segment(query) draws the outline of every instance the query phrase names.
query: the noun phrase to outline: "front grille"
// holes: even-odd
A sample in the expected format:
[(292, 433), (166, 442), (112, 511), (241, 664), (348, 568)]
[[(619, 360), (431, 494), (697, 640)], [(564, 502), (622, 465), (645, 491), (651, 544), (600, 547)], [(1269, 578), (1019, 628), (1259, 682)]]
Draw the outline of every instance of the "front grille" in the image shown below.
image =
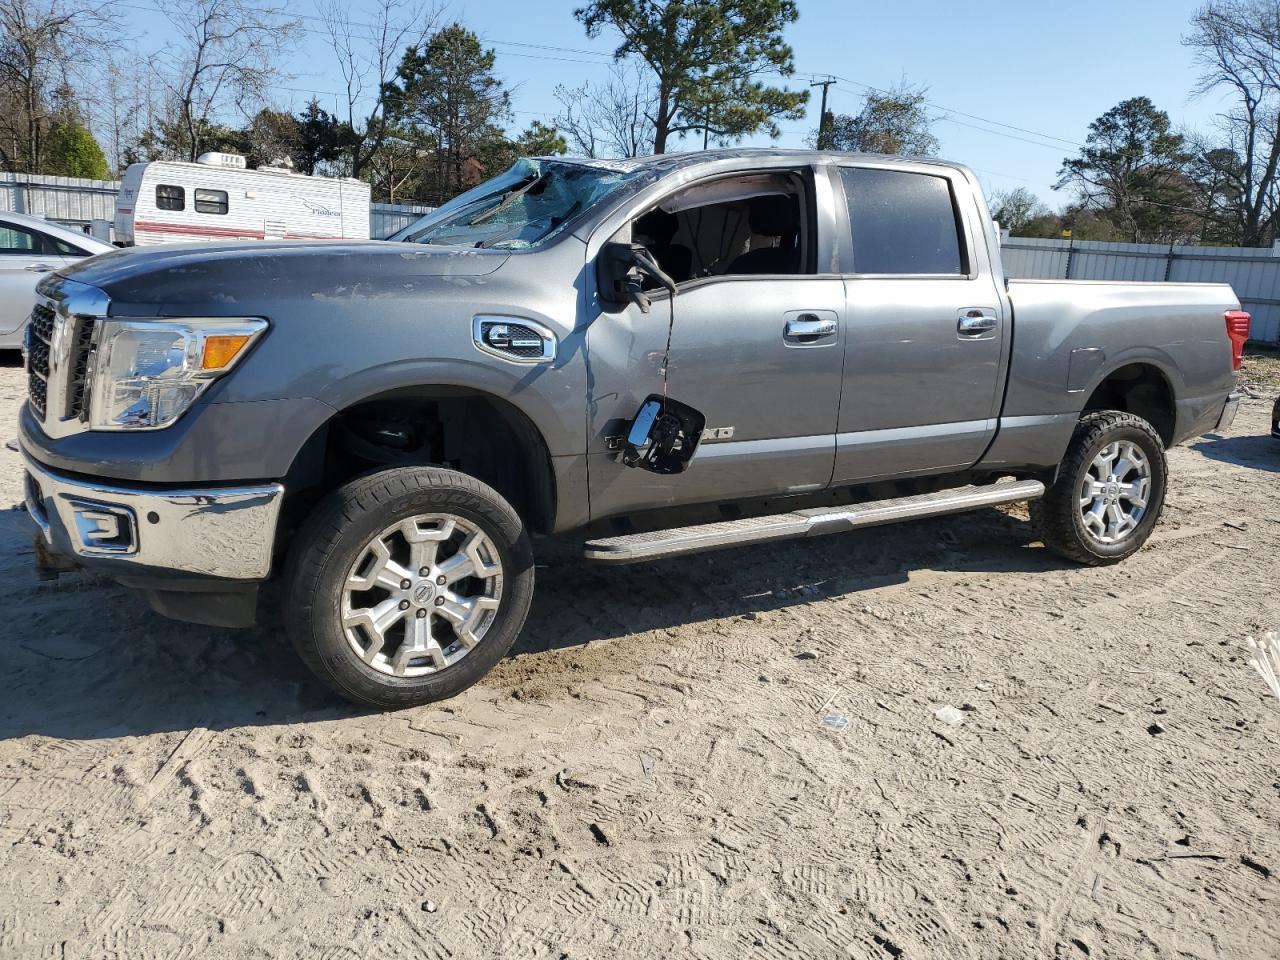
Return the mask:
[(73, 417), (81, 417), (84, 412), (91, 344), (95, 325), (94, 317), (80, 318), (77, 340), (73, 348), (70, 381), (68, 386), (69, 394), (68, 416)]
[(36, 304), (29, 321), (30, 333), (28, 340), (28, 389), (30, 406), (40, 421), (46, 421), (48, 408), (52, 402), (58, 418), (72, 419), (82, 416), (85, 404), (89, 361), (95, 321), (92, 317), (81, 317), (73, 319), (70, 335), (74, 338), (69, 353), (65, 379), (60, 375), (54, 387), (55, 395), (50, 397), (51, 351), (57, 319), (53, 309), (43, 304)]
[(48, 387), (50, 348), (52, 342), (55, 317), (53, 310), (42, 304), (37, 304), (33, 310), (29, 320), (30, 334), (28, 338), (29, 353), (28, 360), (29, 400), (32, 409), (40, 420), (44, 420), (48, 401), (47, 393)]

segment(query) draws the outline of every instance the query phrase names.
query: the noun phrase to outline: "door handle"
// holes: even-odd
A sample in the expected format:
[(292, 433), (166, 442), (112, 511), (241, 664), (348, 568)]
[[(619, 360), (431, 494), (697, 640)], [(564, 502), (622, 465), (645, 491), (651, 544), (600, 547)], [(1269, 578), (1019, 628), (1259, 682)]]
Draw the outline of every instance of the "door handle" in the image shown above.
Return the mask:
[(829, 319), (822, 319), (812, 314), (802, 314), (795, 318), (788, 320), (785, 327), (785, 338), (804, 342), (835, 335), (837, 331), (837, 324), (835, 320)]
[(53, 265), (40, 263), (28, 265), (23, 268), (25, 272), (41, 273), (48, 272), (55, 269)]
[(967, 336), (973, 336), (994, 330), (999, 322), (995, 316), (976, 310), (970, 310), (959, 319), (957, 327), (959, 334)]

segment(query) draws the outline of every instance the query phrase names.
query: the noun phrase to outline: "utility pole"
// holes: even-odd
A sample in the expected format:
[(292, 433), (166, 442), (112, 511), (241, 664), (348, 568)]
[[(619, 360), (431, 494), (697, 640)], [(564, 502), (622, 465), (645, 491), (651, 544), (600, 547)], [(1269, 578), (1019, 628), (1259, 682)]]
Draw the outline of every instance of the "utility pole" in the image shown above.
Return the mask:
[(810, 83), (811, 87), (822, 86), (822, 94), (819, 126), (816, 145), (818, 149), (826, 149), (830, 146), (826, 139), (827, 125), (827, 112), (828, 90), (836, 81), (829, 75), (827, 79)]

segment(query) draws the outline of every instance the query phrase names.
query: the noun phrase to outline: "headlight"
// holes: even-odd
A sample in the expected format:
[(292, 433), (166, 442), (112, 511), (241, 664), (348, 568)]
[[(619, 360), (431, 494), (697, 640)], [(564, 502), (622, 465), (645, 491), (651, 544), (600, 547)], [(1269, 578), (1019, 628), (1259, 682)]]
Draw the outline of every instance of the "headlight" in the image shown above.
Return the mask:
[(89, 384), (89, 425), (92, 430), (164, 429), (178, 419), (210, 384), (229, 371), (267, 327), (266, 321), (258, 319), (228, 319), (134, 320), (106, 318), (98, 321)]

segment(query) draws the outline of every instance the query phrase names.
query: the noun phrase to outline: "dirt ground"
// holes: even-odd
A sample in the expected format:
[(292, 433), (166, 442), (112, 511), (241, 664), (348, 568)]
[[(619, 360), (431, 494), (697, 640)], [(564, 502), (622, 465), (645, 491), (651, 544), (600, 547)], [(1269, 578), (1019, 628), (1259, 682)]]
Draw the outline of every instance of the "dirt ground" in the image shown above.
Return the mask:
[[(194, 628), (159, 619), (122, 589), (81, 576), (36, 582), (27, 517), (0, 512), (0, 957), (305, 957), (789, 958), (1280, 957), (1280, 706), (1244, 662), (1244, 636), (1279, 624), (1280, 444), (1266, 436), (1270, 401), (1247, 401), (1229, 437), (1209, 437), (1171, 452), (1172, 483), (1164, 518), (1148, 548), (1120, 567), (1082, 570), (1053, 558), (1036, 541), (1023, 512), (985, 512), (810, 541), (611, 570), (587, 566), (564, 544), (542, 543), (534, 616), (517, 652), (481, 684), (448, 704), (381, 715), (339, 705), (307, 678), (277, 632)], [(12, 438), (23, 373), (0, 366), (0, 438)], [(19, 499), (19, 456), (0, 448), (0, 507)], [(1261, 394), (1280, 390), (1280, 361), (1263, 356), (1249, 366)], [(934, 718), (948, 704), (964, 718), (955, 726)]]

